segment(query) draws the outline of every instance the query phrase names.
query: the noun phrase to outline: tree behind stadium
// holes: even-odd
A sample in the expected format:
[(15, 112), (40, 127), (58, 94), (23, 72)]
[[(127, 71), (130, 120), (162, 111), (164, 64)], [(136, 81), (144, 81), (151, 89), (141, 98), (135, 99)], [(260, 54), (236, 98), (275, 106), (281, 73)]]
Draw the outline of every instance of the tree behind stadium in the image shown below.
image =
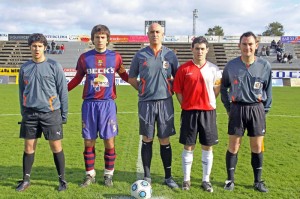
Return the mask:
[(264, 36), (283, 36), (284, 34), (284, 29), (282, 24), (278, 22), (274, 22), (270, 23), (266, 28), (266, 32), (265, 30), (262, 34)]

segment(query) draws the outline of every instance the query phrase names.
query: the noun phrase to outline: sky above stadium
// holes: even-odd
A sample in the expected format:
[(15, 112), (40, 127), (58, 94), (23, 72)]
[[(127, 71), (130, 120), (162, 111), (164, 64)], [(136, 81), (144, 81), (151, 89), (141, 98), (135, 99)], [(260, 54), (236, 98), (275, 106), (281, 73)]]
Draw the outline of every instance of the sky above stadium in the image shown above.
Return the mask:
[(31, 33), (38, 32), (46, 34), (85, 34), (89, 35), (93, 26), (97, 24), (103, 24), (109, 27), (113, 35), (121, 34), (124, 35), (141, 35), (145, 33), (144, 25), (146, 20), (166, 20), (166, 35), (192, 35), (193, 31), (193, 10), (198, 8), (198, 17), (196, 20), (196, 35), (204, 35), (208, 29), (218, 25), (223, 28), (225, 35), (232, 36), (237, 35), (250, 30), (257, 34), (261, 34), (271, 22), (278, 22), (283, 25), (286, 36), (300, 36), (300, 0), (224, 0), (23, 0), (0, 0), (0, 11), (1, 15), (0, 26), (0, 33)]

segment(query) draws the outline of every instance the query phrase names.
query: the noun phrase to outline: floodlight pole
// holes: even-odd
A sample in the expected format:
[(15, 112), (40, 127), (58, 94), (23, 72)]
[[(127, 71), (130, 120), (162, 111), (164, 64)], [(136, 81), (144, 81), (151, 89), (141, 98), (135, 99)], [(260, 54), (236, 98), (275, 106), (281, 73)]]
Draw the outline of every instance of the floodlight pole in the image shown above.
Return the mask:
[(198, 9), (194, 9), (193, 12), (193, 34), (195, 37), (196, 33), (196, 18), (198, 18)]

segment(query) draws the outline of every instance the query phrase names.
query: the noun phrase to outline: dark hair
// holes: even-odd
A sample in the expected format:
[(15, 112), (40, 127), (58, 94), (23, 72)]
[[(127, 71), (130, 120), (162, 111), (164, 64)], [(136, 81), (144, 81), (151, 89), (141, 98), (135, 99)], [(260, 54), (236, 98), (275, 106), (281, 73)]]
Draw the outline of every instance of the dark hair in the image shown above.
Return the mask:
[(28, 45), (30, 46), (33, 44), (31, 43), (38, 42), (43, 43), (45, 47), (46, 45), (47, 47), (48, 43), (46, 38), (43, 34), (39, 33), (34, 33), (30, 35), (28, 39)]
[(255, 40), (255, 42), (257, 42), (257, 38), (255, 34), (253, 32), (249, 31), (244, 33), (243, 33), (240, 38), (240, 42), (238, 43), (241, 43), (242, 38), (245, 37), (249, 37), (253, 36)]
[(194, 46), (197, 42), (199, 44), (203, 43), (207, 46), (205, 47), (208, 47), (208, 42), (206, 38), (202, 36), (201, 36), (194, 38), (191, 46), (192, 46), (193, 49), (194, 47)]
[(102, 34), (106, 34), (107, 36), (108, 43), (107, 44), (108, 46), (110, 39), (110, 31), (108, 27), (104, 25), (99, 24), (99, 25), (94, 26), (91, 32), (91, 40), (94, 45), (94, 35), (98, 32), (100, 32)]

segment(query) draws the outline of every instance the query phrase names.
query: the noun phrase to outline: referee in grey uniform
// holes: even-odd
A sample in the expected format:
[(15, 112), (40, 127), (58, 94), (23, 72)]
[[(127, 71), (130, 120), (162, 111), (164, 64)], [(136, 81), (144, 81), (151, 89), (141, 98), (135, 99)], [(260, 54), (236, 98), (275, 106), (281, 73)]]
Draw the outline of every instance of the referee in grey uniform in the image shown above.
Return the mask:
[(226, 160), (227, 178), (224, 189), (233, 191), (234, 187), (234, 174), (236, 169), (238, 152), (245, 130), (247, 130), (247, 134), (250, 138), (251, 156), (251, 163), (254, 175), (254, 189), (260, 192), (269, 192), (264, 183), (261, 179), (263, 162), (263, 139), (266, 132), (266, 126), (265, 115), (270, 109), (272, 101), (272, 82), (271, 67), (269, 62), (254, 55), (255, 51), (258, 47), (257, 37), (251, 32), (245, 32), (240, 38), (239, 47), (242, 55), (228, 62), (224, 69), (222, 76), (221, 89), (221, 99), (229, 115), (228, 131), (229, 137), (229, 143), (226, 155)]
[[(151, 182), (150, 169), (152, 157), (152, 147), (155, 129), (155, 124), (157, 124), (157, 134), (160, 144), (160, 153), (165, 172), (165, 178), (164, 183), (171, 188), (178, 188), (177, 184), (173, 179), (171, 174), (172, 152), (169, 137), (175, 134), (174, 119), (174, 115), (172, 83), (179, 65), (176, 55), (172, 50), (162, 45), (163, 33), (162, 27), (158, 23), (154, 23), (149, 26), (148, 35), (150, 45), (138, 51), (132, 60), (130, 69), (128, 82), (139, 92), (139, 102), (138, 109), (140, 129), (140, 133), (143, 137), (142, 144), (141, 153), (144, 171), (144, 180)], [(136, 80), (139, 76), (140, 81)]]
[(17, 185), (16, 191), (21, 192), (27, 189), (30, 185), (30, 180), (31, 172), (34, 161), (36, 148), (38, 140), (44, 134), (45, 139), (48, 140), (53, 156), (54, 161), (58, 175), (59, 182), (58, 191), (63, 191), (67, 189), (67, 183), (65, 179), (65, 158), (61, 140), (63, 139), (63, 132), (62, 123), (67, 122), (68, 106), (68, 97), (67, 82), (61, 65), (56, 61), (45, 56), (47, 41), (46, 37), (42, 34), (38, 33), (34, 33), (28, 37), (28, 44), (31, 51), (32, 59), (23, 64), (20, 69), (19, 76), (19, 97), (22, 120), (20, 131), (20, 138), (24, 138), (23, 169), (23, 178)]

